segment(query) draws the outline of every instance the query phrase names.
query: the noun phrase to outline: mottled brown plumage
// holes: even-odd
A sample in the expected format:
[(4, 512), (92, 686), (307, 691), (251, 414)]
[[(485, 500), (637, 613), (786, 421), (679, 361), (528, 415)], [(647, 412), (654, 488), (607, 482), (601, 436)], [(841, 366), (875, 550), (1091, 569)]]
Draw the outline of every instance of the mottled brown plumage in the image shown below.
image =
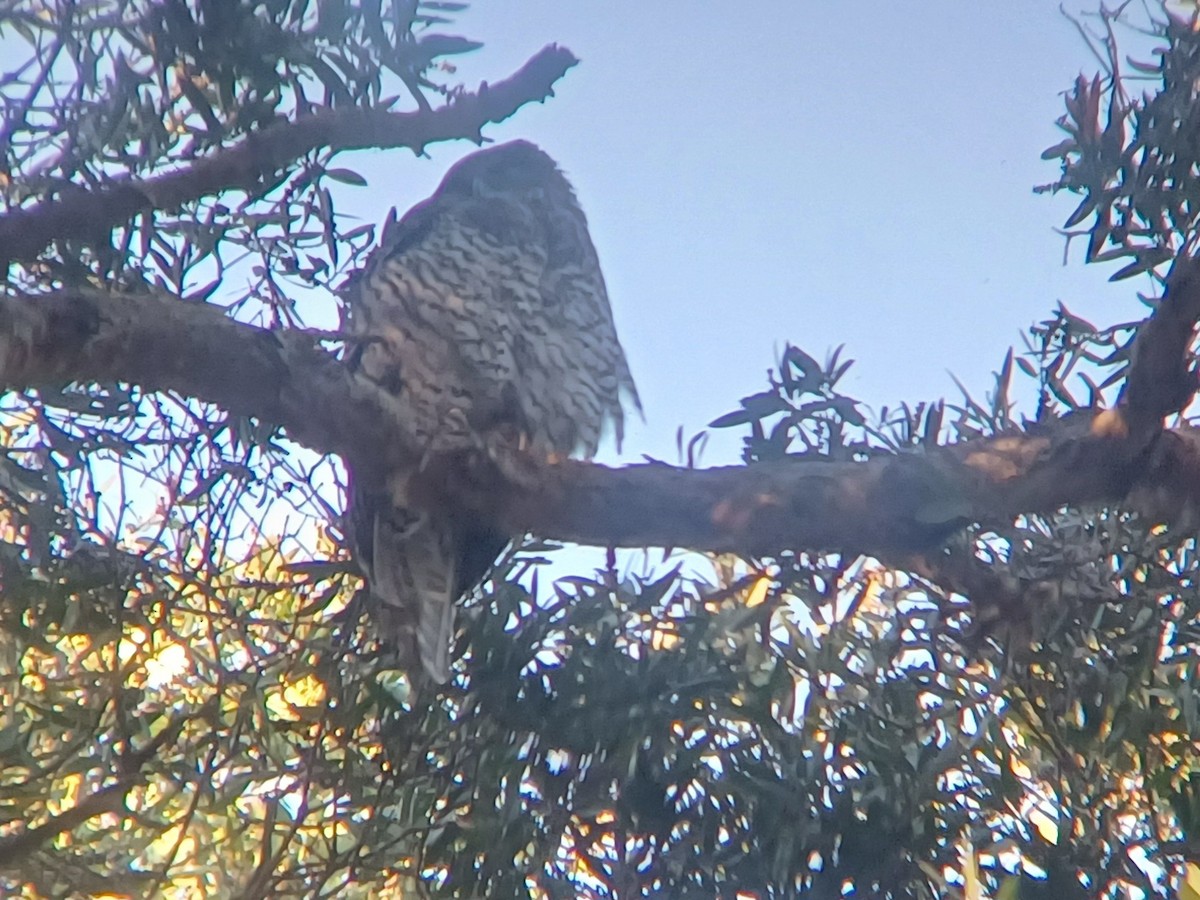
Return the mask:
[[(619, 442), (623, 431), (622, 396), (637, 404), (636, 392), (615, 330), (598, 260), (573, 190), (552, 159), (529, 142), (516, 141), (476, 152), (452, 167), (433, 196), (386, 229), (379, 247), (347, 293), (350, 365), (405, 401), (412, 429), (426, 454), (480, 448), (489, 434), (507, 434), (542, 455), (593, 454), (609, 421)], [(358, 556), (373, 595), (380, 601), (389, 637), (403, 653), (415, 649), (428, 676), (440, 682), (447, 679), (455, 600), (478, 584), (510, 538), (448, 509), (418, 509), (411, 499), (422, 475), (422, 459), (392, 473), (384, 492), (355, 494), (351, 516)]]

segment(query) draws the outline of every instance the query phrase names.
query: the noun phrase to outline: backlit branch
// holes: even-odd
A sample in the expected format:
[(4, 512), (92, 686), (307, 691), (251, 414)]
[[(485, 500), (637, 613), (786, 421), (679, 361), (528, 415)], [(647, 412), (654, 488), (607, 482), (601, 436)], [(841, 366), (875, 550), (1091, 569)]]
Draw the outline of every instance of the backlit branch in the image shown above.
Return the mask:
[(407, 147), (418, 153), (431, 143), (459, 138), (482, 142), (482, 126), (504, 120), (526, 103), (544, 100), (553, 95), (552, 85), (578, 61), (568, 49), (551, 45), (538, 52), (513, 76), (494, 85), (484, 83), (476, 92), (460, 94), (440, 109), (397, 114), (383, 109), (327, 109), (297, 120), (282, 122), (249, 136), (241, 143), (169, 173), (149, 179), (119, 182), (94, 191), (80, 190), (0, 217), (0, 265), (35, 258), (52, 240), (86, 238), (101, 234), (145, 210), (173, 210), (193, 200), (231, 190), (251, 191), (261, 188), (268, 178), (315, 149), (339, 150)]
[(294, 440), (317, 451), (351, 457), (367, 474), (402, 455), (413, 443), (402, 425), (406, 413), (397, 399), (352, 376), (347, 369), (312, 336), (297, 330), (271, 331), (233, 321), (210, 305), (184, 303), (175, 298), (148, 294), (110, 295), (98, 291), (72, 290), (47, 295), (0, 298), (0, 381), (7, 389), (70, 382), (128, 382), (150, 390), (172, 391), (216, 404), (233, 413), (254, 416), (285, 428)]
[(1191, 429), (1168, 431), (1149, 458), (1138, 440), (1091, 434), (1092, 415), (1081, 415), (1052, 423), (1035, 434), (1023, 433), (947, 446), (934, 453), (886, 456), (862, 463), (799, 460), (696, 470), (649, 463), (616, 469), (574, 461), (550, 467), (534, 491), (510, 485), (489, 496), (470, 489), (461, 491), (460, 501), (502, 521), (513, 533), (526, 529), (543, 536), (581, 543), (630, 547), (669, 546), (766, 557), (788, 549), (840, 550), (879, 556), (913, 553), (933, 548), (955, 530), (971, 522), (1009, 524), (1018, 513), (1049, 513), (1065, 505), (1118, 504), (1130, 495), (1156, 501), (1136, 505), (1155, 516), (1200, 509), (1200, 432)]

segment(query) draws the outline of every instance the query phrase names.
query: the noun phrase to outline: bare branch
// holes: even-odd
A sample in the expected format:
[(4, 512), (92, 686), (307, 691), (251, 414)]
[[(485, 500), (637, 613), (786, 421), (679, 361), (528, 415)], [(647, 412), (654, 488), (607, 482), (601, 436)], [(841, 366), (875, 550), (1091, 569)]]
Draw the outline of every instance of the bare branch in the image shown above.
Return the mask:
[(178, 739), (180, 732), (189, 719), (185, 716), (178, 716), (144, 747), (120, 758), (121, 774), (119, 778), (67, 809), (36, 826), (0, 838), (0, 869), (10, 867), (16, 859), (27, 854), (60, 835), (73, 830), (93, 817), (123, 809), (125, 795), (138, 780), (139, 770), (152, 760), (163, 746)]
[(261, 187), (266, 179), (307, 153), (320, 148), (335, 150), (407, 147), (420, 154), (429, 143), (457, 139), (483, 140), (482, 126), (505, 120), (524, 104), (553, 96), (552, 86), (578, 61), (569, 50), (552, 44), (542, 49), (511, 77), (492, 86), (485, 83), (474, 93), (463, 93), (438, 110), (395, 113), (380, 109), (328, 109), (294, 121), (285, 121), (252, 135), (236, 146), (156, 178), (118, 183), (99, 191), (79, 191), (0, 217), (0, 267), (15, 261), (34, 259), (52, 240), (89, 237), (103, 233), (140, 212), (151, 209), (174, 210), (188, 202), (228, 190), (253, 190)]
[(93, 817), (121, 809), (125, 794), (131, 786), (131, 779), (123, 778), (118, 781), (99, 790), (74, 806), (36, 826), (0, 839), (0, 868), (9, 867), (18, 859), (63, 833), (71, 831)]

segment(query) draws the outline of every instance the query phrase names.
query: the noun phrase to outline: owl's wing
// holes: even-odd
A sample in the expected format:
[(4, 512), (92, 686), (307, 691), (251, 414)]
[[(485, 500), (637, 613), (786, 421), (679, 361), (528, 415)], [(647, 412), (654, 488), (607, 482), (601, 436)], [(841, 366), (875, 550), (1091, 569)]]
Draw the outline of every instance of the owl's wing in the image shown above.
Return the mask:
[(549, 378), (558, 405), (553, 420), (575, 424), (575, 449), (587, 458), (595, 455), (604, 425), (611, 421), (618, 450), (624, 434), (624, 398), (634, 410), (641, 411), (640, 401), (617, 334), (601, 268), (582, 210), (575, 204), (554, 207), (545, 213), (544, 228), (547, 259), (539, 278), (540, 308), (543, 317), (542, 340), (529, 346), (530, 358), (522, 368)]
[[(553, 163), (542, 154), (533, 177), (546, 183), (530, 191), (528, 171), (490, 181), (496, 173), (486, 167), (449, 174), (436, 195), (386, 227), (381, 243), (350, 295), (352, 334), (358, 348), (348, 361), (363, 375), (405, 400), (414, 435), (427, 453), (478, 449), (487, 435), (511, 433), (547, 454), (595, 453), (604, 420), (612, 420), (620, 439), (622, 388), (637, 400), (612, 321), (602, 275), (582, 211)], [(421, 477), (421, 462), (415, 459), (407, 469), (389, 473), (388, 486), (357, 500), (359, 557), (373, 593), (396, 623), (388, 632), (418, 656), (430, 678), (447, 680), (455, 601), (484, 577), (509, 538), (456, 518), (453, 509), (412, 508), (409, 486)]]
[[(536, 278), (528, 273), (522, 285), (512, 285), (514, 249), (470, 220), (472, 211), (491, 204), (424, 203), (386, 227), (381, 245), (348, 294), (352, 338), (359, 340), (347, 363), (389, 391), (403, 391), (416, 419), (410, 424), (423, 447), (450, 450), (474, 445), (476, 431), (513, 415), (507, 387), (513, 380), (513, 311), (502, 302), (505, 292), (528, 294)], [(455, 601), (483, 579), (509, 538), (456, 519), (448, 509), (412, 510), (406, 495), (409, 478), (419, 478), (420, 460), (414, 460), (409, 471), (392, 472), (388, 487), (373, 494), (354, 493), (352, 521), (358, 559), (385, 620), (381, 629), (409, 661), (418, 658), (429, 677), (440, 683), (448, 679)]]

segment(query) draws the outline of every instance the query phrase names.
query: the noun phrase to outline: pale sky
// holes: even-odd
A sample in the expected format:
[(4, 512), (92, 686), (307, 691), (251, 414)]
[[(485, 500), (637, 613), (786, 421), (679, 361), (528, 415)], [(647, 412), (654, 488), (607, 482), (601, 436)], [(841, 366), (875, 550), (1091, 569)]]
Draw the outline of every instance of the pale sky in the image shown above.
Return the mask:
[[(839, 343), (857, 363), (843, 386), (873, 407), (958, 395), (950, 371), (981, 397), (1006, 352), (1030, 323), (1048, 316), (1058, 300), (1099, 326), (1144, 315), (1134, 295), (1146, 282), (1105, 283), (1114, 268), (1083, 266), (1081, 246), (1063, 268), (1063, 241), (1054, 232), (1075, 204), (1069, 197), (1034, 196), (1032, 186), (1054, 180), (1059, 170), (1039, 154), (1060, 139), (1061, 94), (1081, 71), (1091, 77), (1099, 65), (1054, 1), (1026, 0), (984, 4), (950, 0), (846, 3), (842, 0), (767, 0), (753, 5), (629, 0), (477, 0), (447, 31), (482, 40), (485, 48), (454, 60), (466, 86), (506, 77), (547, 42), (566, 45), (583, 61), (556, 86), (556, 97), (484, 132), (496, 140), (531, 138), (556, 158), (575, 184), (600, 254), (619, 330), (641, 392), (647, 420), (631, 427), (622, 458), (633, 460), (645, 452), (673, 462), (676, 427), (691, 433), (766, 385), (765, 374), (786, 340), (820, 358)], [(371, 187), (346, 194), (343, 206), (380, 219), (392, 204), (404, 209), (432, 191), (447, 166), (472, 148), (467, 144), (431, 147), (432, 161), (417, 161), (406, 151), (372, 151), (341, 157), (368, 177)], [(740, 435), (724, 434), (706, 452), (707, 465), (735, 461)], [(1091, 11), (1095, 4), (1069, 0), (1067, 10)]]

